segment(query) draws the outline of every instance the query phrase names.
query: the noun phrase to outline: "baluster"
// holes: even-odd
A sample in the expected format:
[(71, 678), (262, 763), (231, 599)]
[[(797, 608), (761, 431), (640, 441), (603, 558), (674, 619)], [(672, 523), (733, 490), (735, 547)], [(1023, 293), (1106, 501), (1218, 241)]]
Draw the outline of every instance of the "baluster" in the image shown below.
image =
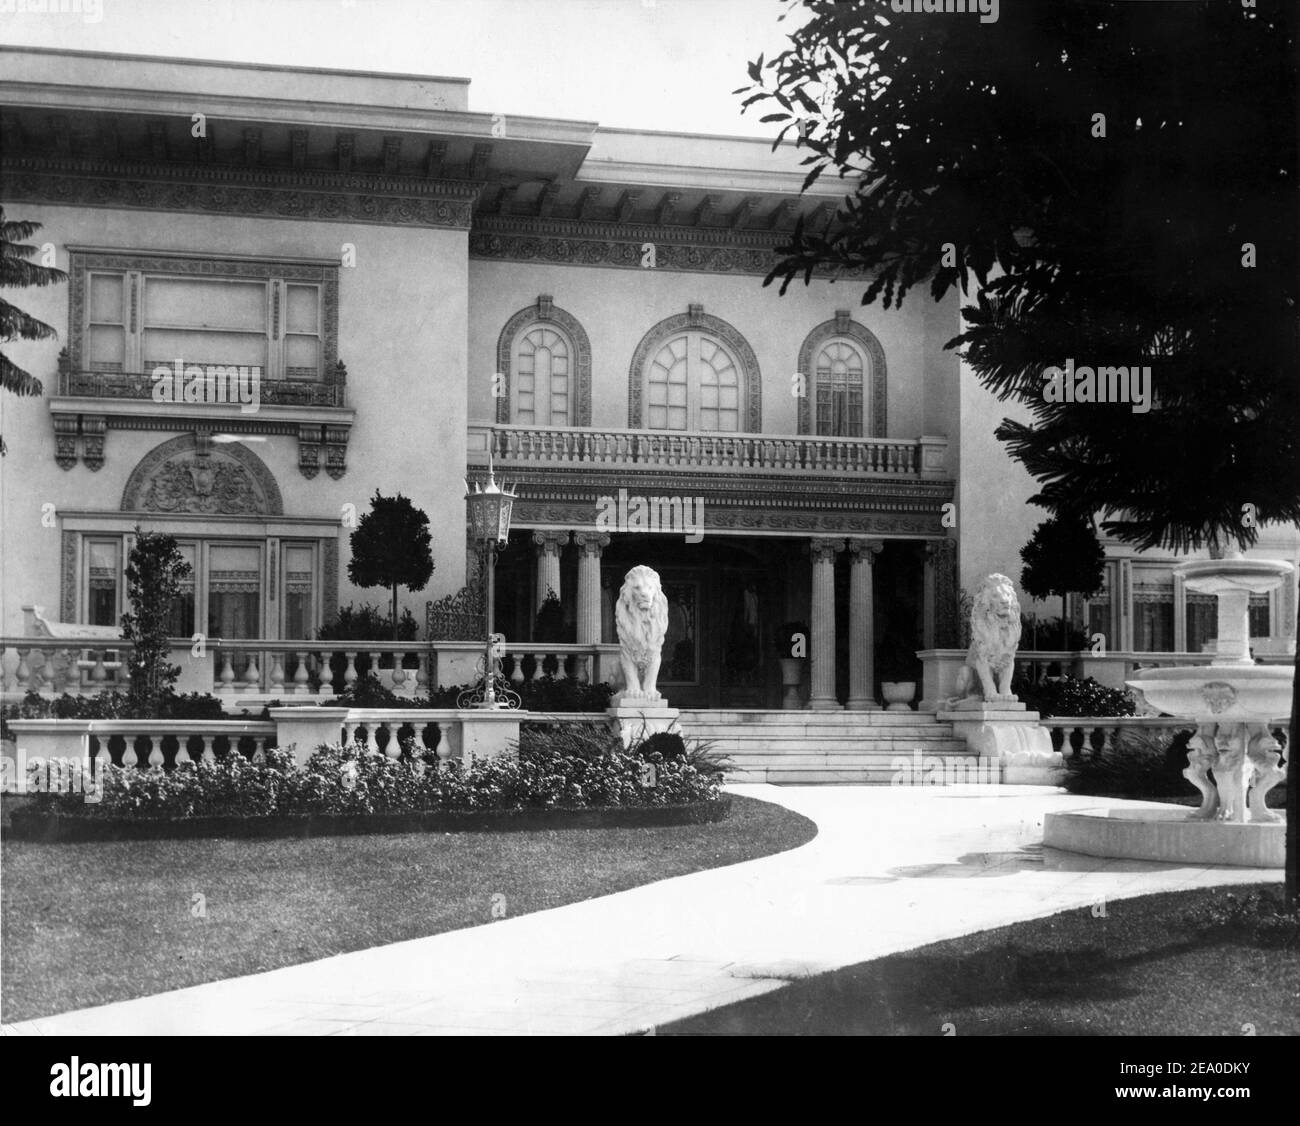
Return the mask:
[(293, 655), (297, 664), (292, 680), (292, 694), (298, 694), (309, 692), (308, 652), (303, 651), (294, 651)]
[(266, 762), (265, 749), (265, 745), (269, 737), (263, 737), (259, 738), (254, 735), (254, 752), (251, 760), (254, 766), (264, 766)]
[(210, 766), (216, 763), (215, 753), (213, 747), (215, 740), (215, 736), (200, 735), (201, 748), (200, 749), (200, 762)]
[(27, 658), (31, 651), (31, 647), (18, 647), (17, 651), (19, 660), (16, 672), (16, 686), (19, 691), (27, 692), (32, 671)]
[(533, 654), (534, 662), (532, 673), (527, 679), (531, 682), (538, 680), (543, 676), (543, 656), (539, 654)]
[(370, 674), (377, 680), (382, 681), (382, 676), (380, 668), (380, 652), (372, 652), (369, 654), (370, 662)]
[(133, 768), (138, 765), (138, 757), (134, 747), (135, 741), (133, 736), (127, 734), (123, 736), (125, 745), (121, 763), (124, 767)]
[(257, 691), (260, 687), (261, 676), (257, 661), (257, 655), (255, 651), (249, 650), (247, 663), (243, 677), (242, 691)]
[(378, 725), (375, 721), (371, 720), (366, 722), (365, 726), (366, 732), (365, 745), (366, 753), (370, 755), (377, 755), (380, 753), (376, 736)]
[(583, 685), (588, 685), (590, 681), (588, 670), (589, 655), (585, 654), (580, 654), (575, 657), (575, 678), (578, 684)]
[(419, 696), (428, 696), (429, 690), (428, 657), (426, 652), (417, 651), (416, 656), (417, 661), (415, 694)]
[(400, 694), (403, 686), (407, 679), (406, 671), (401, 667), (406, 656), (406, 652), (396, 652), (392, 654), (394, 663), (392, 675), (393, 687), (393, 691)]
[(345, 720), (343, 725), (344, 735), (344, 746), (352, 745), (356, 739), (356, 732), (358, 724), (354, 722)]
[(523, 662), (525, 655), (522, 651), (512, 654), (514, 665), (510, 677), (511, 684), (516, 687), (524, 683), (524, 675), (522, 669)]
[(397, 723), (386, 723), (386, 727), (389, 734), (388, 742), (384, 750), (385, 756), (390, 760), (394, 761), (400, 758), (401, 752), (398, 733), (401, 725)]
[(178, 742), (178, 746), (174, 761), (174, 766), (179, 767), (185, 764), (192, 764), (192, 760), (189, 754), (188, 749), (189, 736), (183, 731), (177, 734)]
[(346, 651), (347, 663), (343, 678), (345, 689), (349, 688), (358, 680), (358, 676), (355, 666), (356, 651)]
[(82, 686), (82, 674), (81, 665), (82, 651), (78, 648), (67, 650), (68, 662), (65, 677), (64, 690), (75, 696), (81, 694)]
[(231, 659), (230, 651), (223, 649), (221, 653), (221, 667), (219, 675), (220, 686), (219, 691), (233, 692), (235, 676)]
[(99, 769), (111, 765), (111, 755), (108, 748), (109, 736), (106, 735), (98, 740), (99, 749), (94, 757)]
[(55, 679), (54, 666), (54, 657), (57, 651), (53, 649), (44, 649), (40, 651), (41, 663), (36, 669), (36, 682), (37, 690), (43, 694), (54, 694)]
[(161, 769), (164, 763), (164, 756), (160, 746), (163, 740), (161, 733), (150, 736), (151, 749), (147, 757), (147, 761), (150, 769)]
[(6, 660), (8, 649), (4, 646), (0, 646), (0, 695), (9, 691), (10, 683)]
[(283, 661), (283, 654), (279, 651), (274, 651), (271, 656), (270, 689), (271, 693), (277, 696), (284, 695), (285, 672)]
[(563, 653), (554, 654), (557, 663), (556, 667), (555, 678), (556, 682), (567, 679), (566, 669), (567, 655)]

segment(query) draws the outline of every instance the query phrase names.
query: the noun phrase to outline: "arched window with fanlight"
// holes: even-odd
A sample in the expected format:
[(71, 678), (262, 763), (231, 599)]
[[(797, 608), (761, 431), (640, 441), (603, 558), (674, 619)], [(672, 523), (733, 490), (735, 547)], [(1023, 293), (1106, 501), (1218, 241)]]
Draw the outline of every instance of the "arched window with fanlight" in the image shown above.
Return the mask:
[(806, 338), (799, 354), (798, 370), (805, 382), (804, 393), (798, 400), (798, 433), (838, 437), (887, 437), (887, 381), (884, 351), (878, 339), (864, 326), (854, 321), (847, 310), (838, 310), (833, 319), (821, 323)]
[(515, 352), (513, 420), (521, 426), (567, 426), (571, 422), (572, 376), (572, 347), (566, 336), (550, 325), (540, 324), (520, 333)]
[(863, 397), (864, 375), (867, 363), (860, 348), (851, 340), (837, 337), (822, 347), (817, 355), (815, 392), (816, 398), (816, 435), (859, 437), (864, 435), (864, 402)]
[(753, 351), (736, 329), (718, 318), (704, 314), (702, 306), (691, 305), (687, 314), (671, 316), (653, 327), (637, 346), (629, 376), (629, 426), (633, 428), (720, 433), (755, 432), (761, 430), (760, 375)]
[(536, 304), (519, 311), (505, 325), (498, 340), (497, 371), (504, 384), (498, 389), (497, 422), (524, 426), (557, 427), (591, 425), (591, 350), (587, 335), (575, 317), (554, 305), (550, 295), (540, 295)]

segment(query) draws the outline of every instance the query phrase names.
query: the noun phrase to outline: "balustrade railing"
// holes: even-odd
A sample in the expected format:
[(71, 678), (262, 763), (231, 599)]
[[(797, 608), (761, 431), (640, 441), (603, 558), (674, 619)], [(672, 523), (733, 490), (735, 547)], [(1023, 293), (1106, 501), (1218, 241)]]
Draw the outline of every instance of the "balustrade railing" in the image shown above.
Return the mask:
[[(1124, 737), (1136, 733), (1169, 743), (1181, 732), (1195, 732), (1196, 720), (1167, 716), (1084, 717), (1059, 716), (1040, 718), (1039, 726), (1048, 730), (1054, 749), (1067, 757), (1085, 757), (1121, 750)], [(1288, 732), (1290, 724), (1280, 719), (1269, 725), (1275, 731)]]
[(477, 431), (469, 459), (475, 460), (475, 450), (491, 451), (494, 463), (504, 468), (551, 465), (564, 466), (667, 468), (706, 472), (754, 471), (781, 474), (942, 476), (945, 439), (844, 438), (805, 435), (722, 434), (652, 430), (552, 428), (516, 426), (473, 427)]
[[(340, 695), (368, 673), (374, 673), (382, 686), (404, 698), (428, 697), (431, 689), (473, 683), (482, 648), (479, 642), (363, 642), (208, 639), (197, 645), (176, 639), (169, 660), (181, 671), (174, 689), (179, 693), (209, 693), (223, 700), (229, 711), (272, 700), (326, 700)], [(16, 703), (32, 691), (50, 700), (63, 694), (90, 695), (127, 687), (126, 661), (132, 647), (124, 641), (111, 648), (91, 647), (61, 639), (0, 636), (0, 702)], [(501, 669), (515, 687), (550, 676), (584, 685), (613, 679), (617, 668), (617, 645), (550, 644), (523, 642), (505, 645)]]

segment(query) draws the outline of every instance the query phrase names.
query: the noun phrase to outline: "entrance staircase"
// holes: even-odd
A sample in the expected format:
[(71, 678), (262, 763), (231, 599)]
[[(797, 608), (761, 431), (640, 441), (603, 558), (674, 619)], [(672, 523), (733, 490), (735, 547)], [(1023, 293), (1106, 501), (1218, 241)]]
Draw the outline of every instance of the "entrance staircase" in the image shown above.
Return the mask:
[(941, 756), (949, 777), (985, 780), (977, 771), (978, 756), (954, 733), (951, 724), (938, 722), (933, 713), (878, 711), (744, 710), (682, 709), (679, 723), (684, 734), (712, 744), (712, 749), (731, 757), (728, 781), (785, 784), (888, 784), (899, 777), (902, 759), (915, 782), (922, 782), (920, 765)]

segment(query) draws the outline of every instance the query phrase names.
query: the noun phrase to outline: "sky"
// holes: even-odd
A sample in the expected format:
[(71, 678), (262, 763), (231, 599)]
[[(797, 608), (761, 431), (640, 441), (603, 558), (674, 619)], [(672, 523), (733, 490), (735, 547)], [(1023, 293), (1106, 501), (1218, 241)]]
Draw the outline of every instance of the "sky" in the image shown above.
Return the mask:
[(596, 121), (602, 126), (771, 137), (773, 128), (757, 121), (768, 110), (756, 105), (742, 118), (733, 90), (748, 83), (746, 64), (761, 52), (771, 56), (784, 48), (789, 21), (777, 23), (787, 6), (784, 0), (0, 0), (0, 41), (6, 44), (292, 65), (469, 77), (470, 110)]

